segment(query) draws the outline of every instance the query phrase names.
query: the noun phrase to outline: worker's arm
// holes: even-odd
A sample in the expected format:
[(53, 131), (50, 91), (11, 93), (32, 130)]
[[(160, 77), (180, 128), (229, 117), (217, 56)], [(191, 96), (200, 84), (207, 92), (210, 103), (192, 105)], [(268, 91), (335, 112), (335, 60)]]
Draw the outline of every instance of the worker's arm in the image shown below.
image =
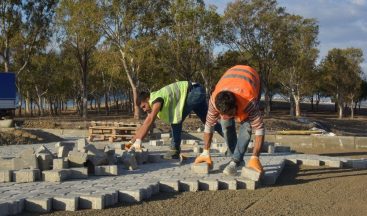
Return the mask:
[(245, 111), (245, 112), (249, 113), (249, 120), (252, 128), (255, 132), (255, 137), (253, 153), (248, 163), (248, 167), (252, 168), (258, 171), (259, 172), (263, 172), (263, 168), (259, 159), (260, 153), (264, 140), (265, 131), (264, 128), (263, 119), (257, 101), (251, 101)]
[(204, 133), (204, 151), (195, 159), (195, 163), (207, 162), (206, 163), (210, 166), (208, 167), (212, 167), (213, 164), (210, 155), (210, 148), (214, 131), (214, 125), (216, 124), (219, 117), (219, 113), (214, 107), (210, 99), (209, 102), (209, 107), (208, 112), (206, 118)]
[(212, 142), (212, 139), (214, 131), (214, 127), (218, 120), (220, 115), (218, 111), (215, 108), (211, 99), (209, 101), (208, 110), (206, 118), (204, 133), (204, 148), (205, 150), (209, 150)]
[(143, 140), (147, 134), (157, 115), (161, 108), (161, 103), (159, 102), (157, 102), (152, 105), (152, 110), (148, 115), (144, 121), (142, 126), (138, 129), (135, 135), (131, 141), (133, 144), (135, 141), (136, 140)]

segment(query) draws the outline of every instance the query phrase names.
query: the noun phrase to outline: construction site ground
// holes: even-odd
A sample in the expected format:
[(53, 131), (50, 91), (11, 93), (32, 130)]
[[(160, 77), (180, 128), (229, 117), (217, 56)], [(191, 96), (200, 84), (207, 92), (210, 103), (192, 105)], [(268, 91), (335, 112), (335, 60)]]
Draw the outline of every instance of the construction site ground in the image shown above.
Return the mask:
[[(122, 204), (102, 210), (85, 210), (74, 212), (55, 212), (45, 215), (335, 215), (367, 215), (367, 209), (366, 203), (367, 197), (367, 170), (338, 169), (334, 168), (320, 167), (294, 166), (286, 166), (275, 185), (260, 188), (256, 190), (216, 191), (173, 193), (175, 194), (163, 193), (152, 196), (149, 200), (134, 204)], [(352, 151), (347, 150), (343, 151), (329, 151), (326, 149), (314, 149), (313, 153), (319, 153), (323, 155), (339, 156), (355, 158), (362, 158), (367, 156), (367, 151), (356, 150)], [(37, 215), (35, 214), (26, 213), (22, 215)]]
[[(367, 169), (359, 170), (347, 168), (340, 169), (325, 167), (313, 167), (292, 165), (286, 166), (274, 185), (267, 187), (262, 187), (253, 191), (249, 190), (223, 191), (188, 192), (171, 194), (167, 193), (161, 193), (153, 196), (149, 199), (136, 204), (121, 204), (102, 210), (85, 210), (74, 212), (54, 212), (46, 215), (334, 215), (367, 215)], [(24, 126), (23, 130), (32, 134), (32, 131), (44, 131), (38, 128), (74, 129), (83, 134), (90, 120), (129, 121), (133, 119), (116, 116), (92, 118), (85, 122), (78, 117), (72, 116), (53, 118), (29, 118), (21, 119)], [(353, 120), (345, 119), (340, 121), (334, 114), (318, 112), (320, 113), (310, 113), (306, 115), (310, 122), (317, 120), (329, 128), (334, 133), (338, 135), (352, 135), (367, 136), (367, 116), (359, 116)], [(310, 124), (301, 123), (290, 118), (285, 111), (276, 111), (272, 118), (265, 118), (265, 124), (268, 132), (290, 129), (302, 130), (309, 129)], [(338, 156), (352, 158), (367, 158), (367, 149), (351, 149), (299, 148), (295, 151), (300, 153), (326, 155), (324, 156)], [(186, 120), (184, 126), (185, 131), (196, 131), (202, 124), (194, 117)], [(163, 132), (169, 131), (169, 126), (158, 121), (155, 127)], [(48, 142), (58, 141), (60, 137), (56, 136)], [(22, 215), (35, 215), (27, 212)], [(36, 139), (33, 143), (42, 143)], [(46, 131), (44, 136), (50, 137)]]

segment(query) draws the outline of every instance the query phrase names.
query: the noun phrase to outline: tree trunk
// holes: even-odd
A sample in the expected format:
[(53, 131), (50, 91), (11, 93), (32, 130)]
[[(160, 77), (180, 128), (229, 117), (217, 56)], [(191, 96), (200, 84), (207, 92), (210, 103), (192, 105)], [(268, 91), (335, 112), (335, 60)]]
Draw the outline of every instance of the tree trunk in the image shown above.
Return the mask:
[(290, 115), (291, 117), (295, 117), (295, 103), (294, 98), (291, 94), (289, 98), (290, 100)]
[(265, 116), (270, 116), (270, 95), (269, 90), (264, 84), (264, 88), (265, 102)]
[(311, 98), (311, 111), (314, 111), (314, 95), (312, 95)]
[(109, 111), (108, 98), (108, 94), (109, 93), (105, 92), (105, 111), (106, 115), (109, 115)]
[(26, 91), (25, 106), (25, 113), (26, 115), (30, 115), (30, 102), (31, 104), (30, 99), (30, 94), (28, 90)]
[(339, 110), (338, 114), (338, 118), (341, 119), (343, 118), (343, 112), (344, 108), (343, 103), (339, 102), (337, 103), (338, 105), (338, 112)]
[(140, 109), (138, 105), (137, 104), (138, 95), (137, 88), (137, 80), (134, 80), (132, 77), (131, 72), (128, 67), (126, 61), (125, 54), (121, 49), (119, 50), (122, 57), (122, 62), (126, 73), (130, 84), (132, 89), (133, 97), (134, 119), (139, 119), (140, 117)]
[(351, 119), (354, 119), (354, 101), (352, 100), (350, 104), (351, 116), (350, 115)]
[(301, 115), (300, 100), (300, 98), (299, 97), (295, 97), (295, 115), (296, 117), (300, 117)]

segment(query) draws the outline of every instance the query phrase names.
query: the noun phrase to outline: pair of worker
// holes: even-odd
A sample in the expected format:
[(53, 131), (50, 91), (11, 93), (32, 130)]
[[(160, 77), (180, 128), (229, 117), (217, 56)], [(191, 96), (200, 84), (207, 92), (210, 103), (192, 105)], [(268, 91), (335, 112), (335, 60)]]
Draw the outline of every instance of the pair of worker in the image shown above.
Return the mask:
[[(202, 122), (205, 123), (204, 138), (204, 151), (196, 158), (195, 163), (200, 163), (205, 162), (212, 166), (212, 161), (210, 155), (210, 148), (214, 130), (224, 137), (225, 141), (232, 156), (231, 162), (224, 168), (223, 173), (227, 175), (235, 175), (238, 167), (244, 162), (243, 158), (251, 138), (252, 130), (255, 130), (255, 141), (253, 152), (247, 166), (254, 169), (259, 172), (264, 172), (259, 159), (260, 150), (264, 140), (264, 129), (263, 120), (259, 108), (258, 100), (260, 96), (260, 79), (258, 74), (253, 68), (243, 65), (238, 65), (231, 68), (225, 72), (217, 84), (209, 100), (209, 105), (206, 101), (206, 93), (204, 88), (200, 84), (183, 81), (173, 83), (155, 92), (150, 93), (142, 92), (139, 96), (138, 103), (141, 109), (148, 114), (143, 124), (137, 131), (135, 136), (130, 142), (133, 148), (140, 148), (142, 140), (147, 134), (156, 117), (171, 125), (172, 133), (171, 149), (164, 156), (165, 159), (178, 159), (181, 151), (180, 147), (181, 139), (182, 123), (191, 111), (195, 112)], [(235, 119), (240, 122), (240, 128), (238, 138), (236, 132)]]

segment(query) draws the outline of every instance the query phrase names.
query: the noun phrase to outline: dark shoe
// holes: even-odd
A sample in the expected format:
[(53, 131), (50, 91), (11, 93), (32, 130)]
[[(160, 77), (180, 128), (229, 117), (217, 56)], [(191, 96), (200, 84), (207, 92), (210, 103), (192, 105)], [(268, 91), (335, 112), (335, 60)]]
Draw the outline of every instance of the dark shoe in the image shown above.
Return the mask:
[(180, 151), (176, 149), (172, 149), (168, 150), (164, 156), (162, 157), (167, 160), (174, 159), (179, 159), (180, 157)]

